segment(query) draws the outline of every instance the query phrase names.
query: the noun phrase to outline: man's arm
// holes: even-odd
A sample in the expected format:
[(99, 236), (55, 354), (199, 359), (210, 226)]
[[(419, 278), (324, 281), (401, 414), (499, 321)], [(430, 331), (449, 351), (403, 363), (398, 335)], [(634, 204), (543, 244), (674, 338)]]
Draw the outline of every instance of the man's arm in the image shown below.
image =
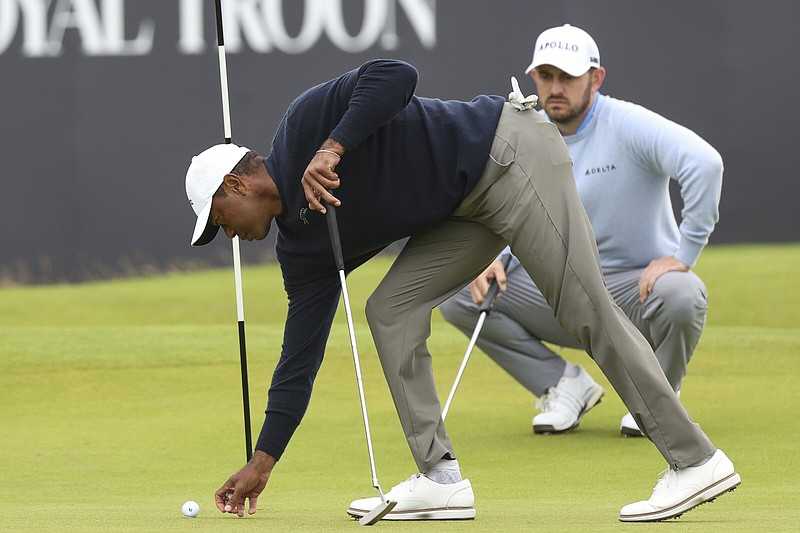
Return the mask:
[(623, 128), (632, 134), (630, 138), (631, 149), (641, 163), (660, 175), (669, 176), (679, 183), (684, 206), (679, 224), (680, 238), (678, 248), (673, 255), (658, 258), (651, 261), (641, 275), (638, 284), (640, 300), (645, 301), (651, 292), (656, 281), (664, 274), (671, 271), (685, 272), (695, 265), (698, 258), (709, 239), (719, 216), (718, 206), (721, 193), (723, 166), (721, 156), (711, 145), (690, 130), (644, 108), (640, 112), (630, 115), (628, 124), (623, 121)]
[(310, 398), (315, 377), (322, 362), (326, 345), (339, 300), (340, 288), (337, 273), (331, 260), (331, 271), (313, 279), (299, 279), (288, 272), (292, 268), (283, 265), (285, 285), (290, 300), (285, 326), (281, 356), (274, 371), (270, 388), (265, 421), (254, 448), (265, 452), (279, 460), (294, 432), (305, 414)]
[(332, 102), (333, 106), (342, 109), (342, 117), (316, 152), (303, 173), (301, 184), (310, 209), (326, 213), (323, 201), (337, 207), (342, 203), (331, 192), (339, 187), (339, 175), (334, 171), (347, 151), (356, 148), (361, 142), (395, 117), (407, 106), (412, 99), (418, 78), (417, 70), (408, 63), (394, 60), (374, 60), (366, 63), (356, 70), (347, 73), (335, 81), (325, 94)]
[(633, 149), (646, 165), (664, 175), (670, 176), (678, 182), (684, 204), (679, 225), (680, 233), (680, 245), (673, 257), (688, 268), (693, 267), (706, 244), (718, 220), (723, 171), (723, 163), (720, 155), (713, 147), (694, 132), (655, 113), (647, 111), (637, 118), (638, 124), (631, 124), (629, 131), (637, 131)]
[(375, 60), (363, 64), (354, 74), (355, 78), (343, 84), (350, 90), (343, 93), (340, 97), (347, 98), (347, 108), (338, 124), (330, 134), (329, 138), (338, 142), (347, 150), (352, 150), (370, 135), (391, 120), (407, 106), (413, 97), (418, 80), (418, 71), (411, 65), (402, 61), (390, 60)]
[(699, 137), (693, 134), (687, 137), (683, 153), (677, 157), (676, 173), (670, 174), (678, 181), (684, 206), (681, 212), (680, 228), (681, 240), (679, 248), (675, 255), (676, 259), (689, 267), (694, 267), (719, 218), (719, 206), (724, 168), (721, 156), (717, 151)]
[(244, 516), (245, 500), (249, 499), (248, 514), (255, 514), (259, 495), (264, 489), (274, 467), (284, 451), (307, 409), (315, 377), (321, 364), (334, 315), (337, 307), (340, 287), (336, 273), (332, 267), (330, 275), (324, 275), (314, 280), (299, 280), (285, 283), (289, 297), (289, 309), (285, 326), (283, 347), (280, 359), (274, 372), (265, 418), (252, 459), (243, 467), (229, 478), (215, 493), (215, 502), (220, 511)]

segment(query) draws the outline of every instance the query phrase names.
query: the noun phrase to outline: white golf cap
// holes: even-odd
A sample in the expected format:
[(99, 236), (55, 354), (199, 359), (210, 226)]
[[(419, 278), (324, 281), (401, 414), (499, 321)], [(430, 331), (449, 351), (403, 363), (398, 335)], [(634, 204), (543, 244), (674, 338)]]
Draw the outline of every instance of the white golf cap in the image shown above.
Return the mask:
[(186, 175), (186, 192), (190, 203), (197, 216), (197, 220), (191, 240), (191, 246), (202, 246), (212, 241), (219, 230), (219, 226), (214, 226), (209, 219), (213, 196), (223, 181), (224, 176), (234, 168), (250, 149), (233, 144), (218, 144), (207, 149), (198, 155), (193, 157)]
[(537, 39), (534, 48), (532, 61), (524, 73), (529, 74), (531, 70), (541, 65), (552, 65), (572, 76), (580, 76), (587, 72), (591, 67), (600, 67), (600, 56), (598, 47), (592, 37), (582, 29), (567, 24), (549, 29), (541, 33)]

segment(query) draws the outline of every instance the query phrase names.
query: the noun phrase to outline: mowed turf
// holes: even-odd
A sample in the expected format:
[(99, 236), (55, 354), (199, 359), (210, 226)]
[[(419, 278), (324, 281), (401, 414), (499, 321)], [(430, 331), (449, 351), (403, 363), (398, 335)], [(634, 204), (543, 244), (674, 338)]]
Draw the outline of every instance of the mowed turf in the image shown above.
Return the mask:
[[(360, 527), (344, 513), (351, 499), (374, 495), (346, 325), (341, 305), (308, 413), (262, 495), (257, 515), (241, 519), (219, 513), (213, 506), (213, 491), (245, 461), (233, 274), (227, 270), (70, 286), (17, 287), (0, 290), (0, 531), (355, 531)], [(373, 527), (388, 531), (763, 531), (800, 530), (800, 483), (798, 453), (800, 426), (795, 408), (800, 393), (800, 293), (795, 282), (800, 260), (800, 245), (710, 246), (695, 270), (706, 280), (711, 296), (708, 324), (687, 376), (681, 398), (696, 421), (734, 461), (744, 481), (739, 489), (676, 520), (650, 525), (620, 524), (616, 518), (621, 505), (647, 497), (666, 464), (649, 441), (619, 438), (618, 423), (625, 409), (596, 366), (581, 351), (563, 350), (564, 357), (583, 365), (607, 388), (606, 397), (571, 435), (545, 437), (533, 435), (530, 424), (536, 400), (477, 349), (466, 371), (448, 417), (448, 431), (455, 443), (464, 475), (473, 482), (478, 513), (476, 521), (435, 523), (382, 522)], [(415, 471), (383, 378), (363, 315), (365, 299), (387, 268), (391, 260), (379, 257), (349, 277), (379, 479), (385, 491)], [(277, 266), (244, 268), (244, 281), (254, 434), (260, 429), (271, 372), (279, 356), (286, 302)], [(431, 346), (441, 397), (448, 393), (468, 340), (435, 313)], [(200, 503), (201, 513), (196, 519), (183, 519), (179, 507), (190, 498)]]

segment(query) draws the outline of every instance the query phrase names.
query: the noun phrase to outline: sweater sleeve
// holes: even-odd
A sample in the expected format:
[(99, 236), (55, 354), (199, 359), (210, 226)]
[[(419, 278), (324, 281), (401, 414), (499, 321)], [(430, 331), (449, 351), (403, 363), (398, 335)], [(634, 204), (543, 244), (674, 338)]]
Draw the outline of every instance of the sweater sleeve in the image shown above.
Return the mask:
[(681, 215), (680, 229), (681, 237), (679, 248), (675, 255), (678, 260), (690, 267), (695, 266), (700, 254), (707, 243), (719, 217), (719, 203), (721, 194), (723, 170), (723, 162), (718, 152), (697, 137), (702, 143), (691, 161), (684, 161), (675, 177), (680, 185), (684, 205)]
[(340, 97), (347, 98), (347, 109), (338, 124), (331, 133), (330, 137), (339, 142), (348, 150), (355, 148), (366, 138), (392, 119), (410, 103), (418, 80), (418, 71), (411, 65), (402, 61), (390, 60), (374, 60), (364, 64), (352, 74), (353, 79), (347, 80), (346, 89)]
[(322, 362), (326, 344), (339, 300), (340, 288), (336, 272), (332, 270), (330, 274), (315, 279), (292, 280), (284, 270), (284, 281), (289, 299), (289, 304), (281, 356), (274, 372), (269, 392), (265, 420), (256, 444), (256, 449), (263, 451), (279, 460), (293, 434), (303, 418), (309, 403), (314, 380)]
[(642, 163), (658, 173), (670, 176), (678, 182), (683, 202), (679, 226), (680, 240), (678, 249), (674, 255), (680, 261), (690, 267), (695, 265), (700, 254), (707, 243), (718, 220), (723, 172), (723, 164), (721, 156), (713, 147), (694, 132), (655, 113), (641, 109), (644, 116), (638, 122), (629, 121), (628, 125), (638, 132), (634, 137), (638, 145), (632, 149), (643, 159)]

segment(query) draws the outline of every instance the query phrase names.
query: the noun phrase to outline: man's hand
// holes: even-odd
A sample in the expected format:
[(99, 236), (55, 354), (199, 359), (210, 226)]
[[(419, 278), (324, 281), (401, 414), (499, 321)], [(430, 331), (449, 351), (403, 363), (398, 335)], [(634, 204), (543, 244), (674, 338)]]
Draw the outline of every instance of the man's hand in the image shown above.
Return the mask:
[(245, 499), (249, 500), (248, 514), (256, 514), (258, 497), (265, 487), (276, 461), (273, 457), (262, 451), (256, 450), (250, 461), (241, 469), (230, 477), (215, 493), (215, 499), (216, 505), (221, 512), (236, 514), (240, 517), (244, 516)]
[(345, 151), (344, 147), (338, 142), (328, 139), (314, 156), (303, 174), (301, 181), (310, 209), (319, 211), (324, 214), (326, 210), (322, 202), (323, 201), (337, 207), (342, 203), (329, 191), (340, 186), (338, 174), (334, 171)]
[(470, 285), (470, 292), (474, 303), (478, 306), (482, 305), (492, 280), (496, 279), (499, 287), (498, 299), (505, 291), (507, 284), (506, 272), (502, 262), (496, 258)]
[(644, 302), (650, 294), (656, 281), (664, 274), (671, 271), (687, 272), (691, 269), (673, 256), (666, 256), (661, 258), (651, 261), (640, 277), (638, 286), (640, 297), (640, 301)]

